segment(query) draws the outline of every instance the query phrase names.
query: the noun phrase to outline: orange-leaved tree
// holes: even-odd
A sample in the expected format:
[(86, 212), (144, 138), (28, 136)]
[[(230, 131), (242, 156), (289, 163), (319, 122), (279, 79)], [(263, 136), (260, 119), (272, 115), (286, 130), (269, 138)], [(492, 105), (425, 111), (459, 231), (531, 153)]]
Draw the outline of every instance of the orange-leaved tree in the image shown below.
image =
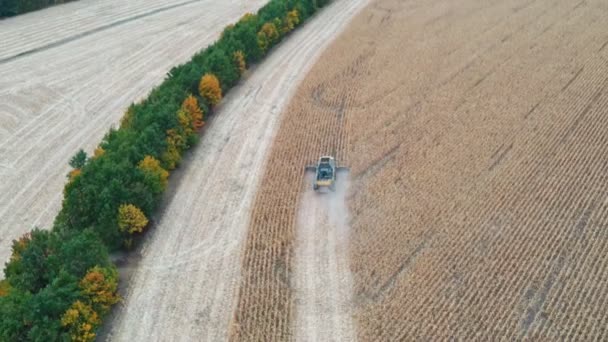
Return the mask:
[(214, 106), (220, 102), (222, 98), (222, 92), (219, 80), (215, 75), (208, 73), (201, 78), (199, 86), (199, 92), (201, 96), (205, 99), (213, 106)]
[(148, 177), (152, 179), (158, 186), (153, 189), (155, 193), (162, 193), (166, 188), (168, 181), (169, 172), (162, 168), (159, 161), (153, 157), (148, 155), (144, 157), (145, 158), (139, 162), (138, 168)]
[(118, 283), (118, 275), (117, 270), (113, 267), (104, 267), (96, 266), (88, 270), (87, 274), (80, 281), (79, 286), (82, 292), (88, 299), (89, 303), (96, 312), (103, 316), (109, 311), (112, 305), (120, 301), (120, 297), (117, 293)]
[(192, 123), (193, 128), (197, 130), (204, 126), (203, 116), (203, 112), (199, 106), (197, 98), (191, 95), (190, 95), (182, 102), (182, 109), (186, 111), (190, 117), (191, 125)]
[(237, 67), (238, 70), (240, 75), (244, 75), (243, 74), (246, 70), (246, 60), (245, 55), (243, 51), (237, 50), (239, 51), (234, 52), (233, 57), (234, 62)]
[(74, 169), (70, 171), (68, 176), (69, 180), (69, 182), (71, 182), (78, 177), (81, 173), (81, 169)]
[(23, 235), (18, 239), (17, 240), (13, 240), (12, 248), (12, 252), (11, 256), (10, 261), (17, 261), (21, 259), (21, 254), (25, 251), (29, 244), (31, 240), (31, 232), (28, 232)]
[(119, 207), (118, 214), (118, 224), (121, 231), (130, 233), (130, 234), (143, 232), (144, 227), (148, 224), (148, 220), (143, 212), (137, 207), (131, 204), (124, 204)]
[(94, 341), (96, 336), (95, 330), (101, 323), (100, 317), (90, 305), (86, 304), (79, 300), (78, 300), (62, 315), (61, 322), (62, 326), (68, 329), (69, 334), (71, 341), (85, 342)]
[(10, 284), (7, 282), (9, 281), (5, 279), (0, 281), (0, 297), (3, 297), (8, 295), (10, 291)]

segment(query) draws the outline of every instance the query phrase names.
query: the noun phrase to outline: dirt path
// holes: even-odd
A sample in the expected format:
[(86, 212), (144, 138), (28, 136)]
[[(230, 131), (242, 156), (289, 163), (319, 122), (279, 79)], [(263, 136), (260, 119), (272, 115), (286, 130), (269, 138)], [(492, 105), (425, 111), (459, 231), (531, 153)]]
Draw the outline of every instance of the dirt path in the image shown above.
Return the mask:
[(171, 67), (189, 59), (191, 55), (216, 39), (224, 26), (236, 20), (247, 11), (253, 11), (267, 1), (199, 1), (187, 3), (183, 1), (150, 1), (84, 0), (0, 21), (0, 59), (10, 59), (0, 63), (0, 196), (0, 264), (9, 258), (11, 241), (36, 225), (48, 228), (60, 207), (68, 160), (80, 147), (91, 152), (112, 124), (117, 123), (125, 108), (132, 102), (144, 96), (156, 85), (160, 83)]
[(348, 189), (347, 175), (338, 178), (336, 192), (332, 193), (315, 193), (310, 186), (313, 176), (308, 178), (300, 204), (296, 236), (295, 282), (296, 314), (295, 327), (296, 341), (354, 341), (356, 334), (352, 317), (352, 282), (348, 260), (349, 220), (348, 210), (345, 202)]
[(281, 113), (300, 82), (325, 47), (345, 25), (361, 3), (343, 0), (331, 5), (285, 41), (239, 86), (232, 91), (215, 114), (189, 162), (184, 164), (183, 177), (162, 218), (143, 247), (142, 260), (132, 279), (123, 304), (113, 321), (107, 340), (127, 341), (147, 339), (156, 340), (191, 340), (218, 341), (228, 338), (229, 325), (237, 299), (243, 243), (249, 223), (251, 206), (263, 171), (264, 162)]

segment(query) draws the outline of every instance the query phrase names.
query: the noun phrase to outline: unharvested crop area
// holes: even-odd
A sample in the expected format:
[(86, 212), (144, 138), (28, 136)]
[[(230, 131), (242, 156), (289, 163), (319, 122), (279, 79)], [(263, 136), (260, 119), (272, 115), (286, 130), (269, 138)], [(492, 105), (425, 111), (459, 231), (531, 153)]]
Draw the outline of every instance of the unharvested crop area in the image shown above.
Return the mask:
[(306, 210), (301, 193), (305, 180), (302, 167), (324, 154), (333, 154), (352, 169), (347, 203), (350, 210), (350, 268), (353, 279), (353, 318), (359, 340), (399, 340), (447, 338), (493, 340), (503, 338), (606, 340), (608, 285), (608, 185), (607, 181), (608, 77), (608, 8), (603, 1), (496, 0), (419, 1), (374, 0), (320, 58), (302, 84), (282, 118), (254, 204), (244, 255), (240, 296), (235, 319), (235, 339), (282, 339), (297, 337), (301, 313), (298, 251), (302, 248), (298, 224), (299, 211)]

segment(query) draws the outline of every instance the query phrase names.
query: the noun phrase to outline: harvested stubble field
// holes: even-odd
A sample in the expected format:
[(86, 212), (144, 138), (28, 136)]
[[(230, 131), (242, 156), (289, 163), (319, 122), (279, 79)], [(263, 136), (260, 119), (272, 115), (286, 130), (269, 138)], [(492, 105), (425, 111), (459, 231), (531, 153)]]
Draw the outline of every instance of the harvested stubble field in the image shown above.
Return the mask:
[(323, 154), (335, 154), (339, 162), (351, 166), (351, 183), (347, 201), (350, 211), (350, 267), (353, 279), (353, 314), (359, 340), (400, 340), (448, 338), (489, 340), (504, 338), (603, 340), (607, 338), (608, 262), (608, 162), (608, 118), (608, 7), (603, 1), (496, 0), (419, 1), (376, 0), (358, 15), (346, 31), (326, 50), (301, 85), (283, 117), (256, 197), (243, 262), (241, 291), (235, 319), (234, 339), (297, 339), (300, 300), (298, 209), (306, 210), (301, 193), (304, 182), (303, 166)]
[(190, 0), (152, 1), (82, 0), (49, 8), (0, 21), (0, 178), (0, 265), (9, 259), (11, 242), (35, 226), (49, 228), (60, 207), (70, 157), (81, 148), (90, 153), (112, 125), (117, 124), (129, 104), (140, 99), (161, 82), (170, 68), (189, 59), (192, 55), (215, 40), (226, 25), (235, 21), (247, 11), (254, 11), (267, 1), (194, 1)]

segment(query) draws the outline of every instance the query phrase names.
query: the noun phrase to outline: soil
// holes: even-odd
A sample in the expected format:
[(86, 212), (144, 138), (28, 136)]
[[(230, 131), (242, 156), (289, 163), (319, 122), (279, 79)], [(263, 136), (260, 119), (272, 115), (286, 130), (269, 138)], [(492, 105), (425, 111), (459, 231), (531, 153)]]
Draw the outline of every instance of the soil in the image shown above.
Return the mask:
[(355, 341), (356, 332), (353, 320), (352, 282), (349, 261), (349, 216), (346, 200), (349, 184), (347, 173), (340, 173), (337, 179), (335, 192), (324, 190), (316, 193), (311, 186), (314, 173), (306, 180), (300, 204), (296, 232), (295, 271), (295, 291), (296, 317), (294, 330), (296, 341)]

